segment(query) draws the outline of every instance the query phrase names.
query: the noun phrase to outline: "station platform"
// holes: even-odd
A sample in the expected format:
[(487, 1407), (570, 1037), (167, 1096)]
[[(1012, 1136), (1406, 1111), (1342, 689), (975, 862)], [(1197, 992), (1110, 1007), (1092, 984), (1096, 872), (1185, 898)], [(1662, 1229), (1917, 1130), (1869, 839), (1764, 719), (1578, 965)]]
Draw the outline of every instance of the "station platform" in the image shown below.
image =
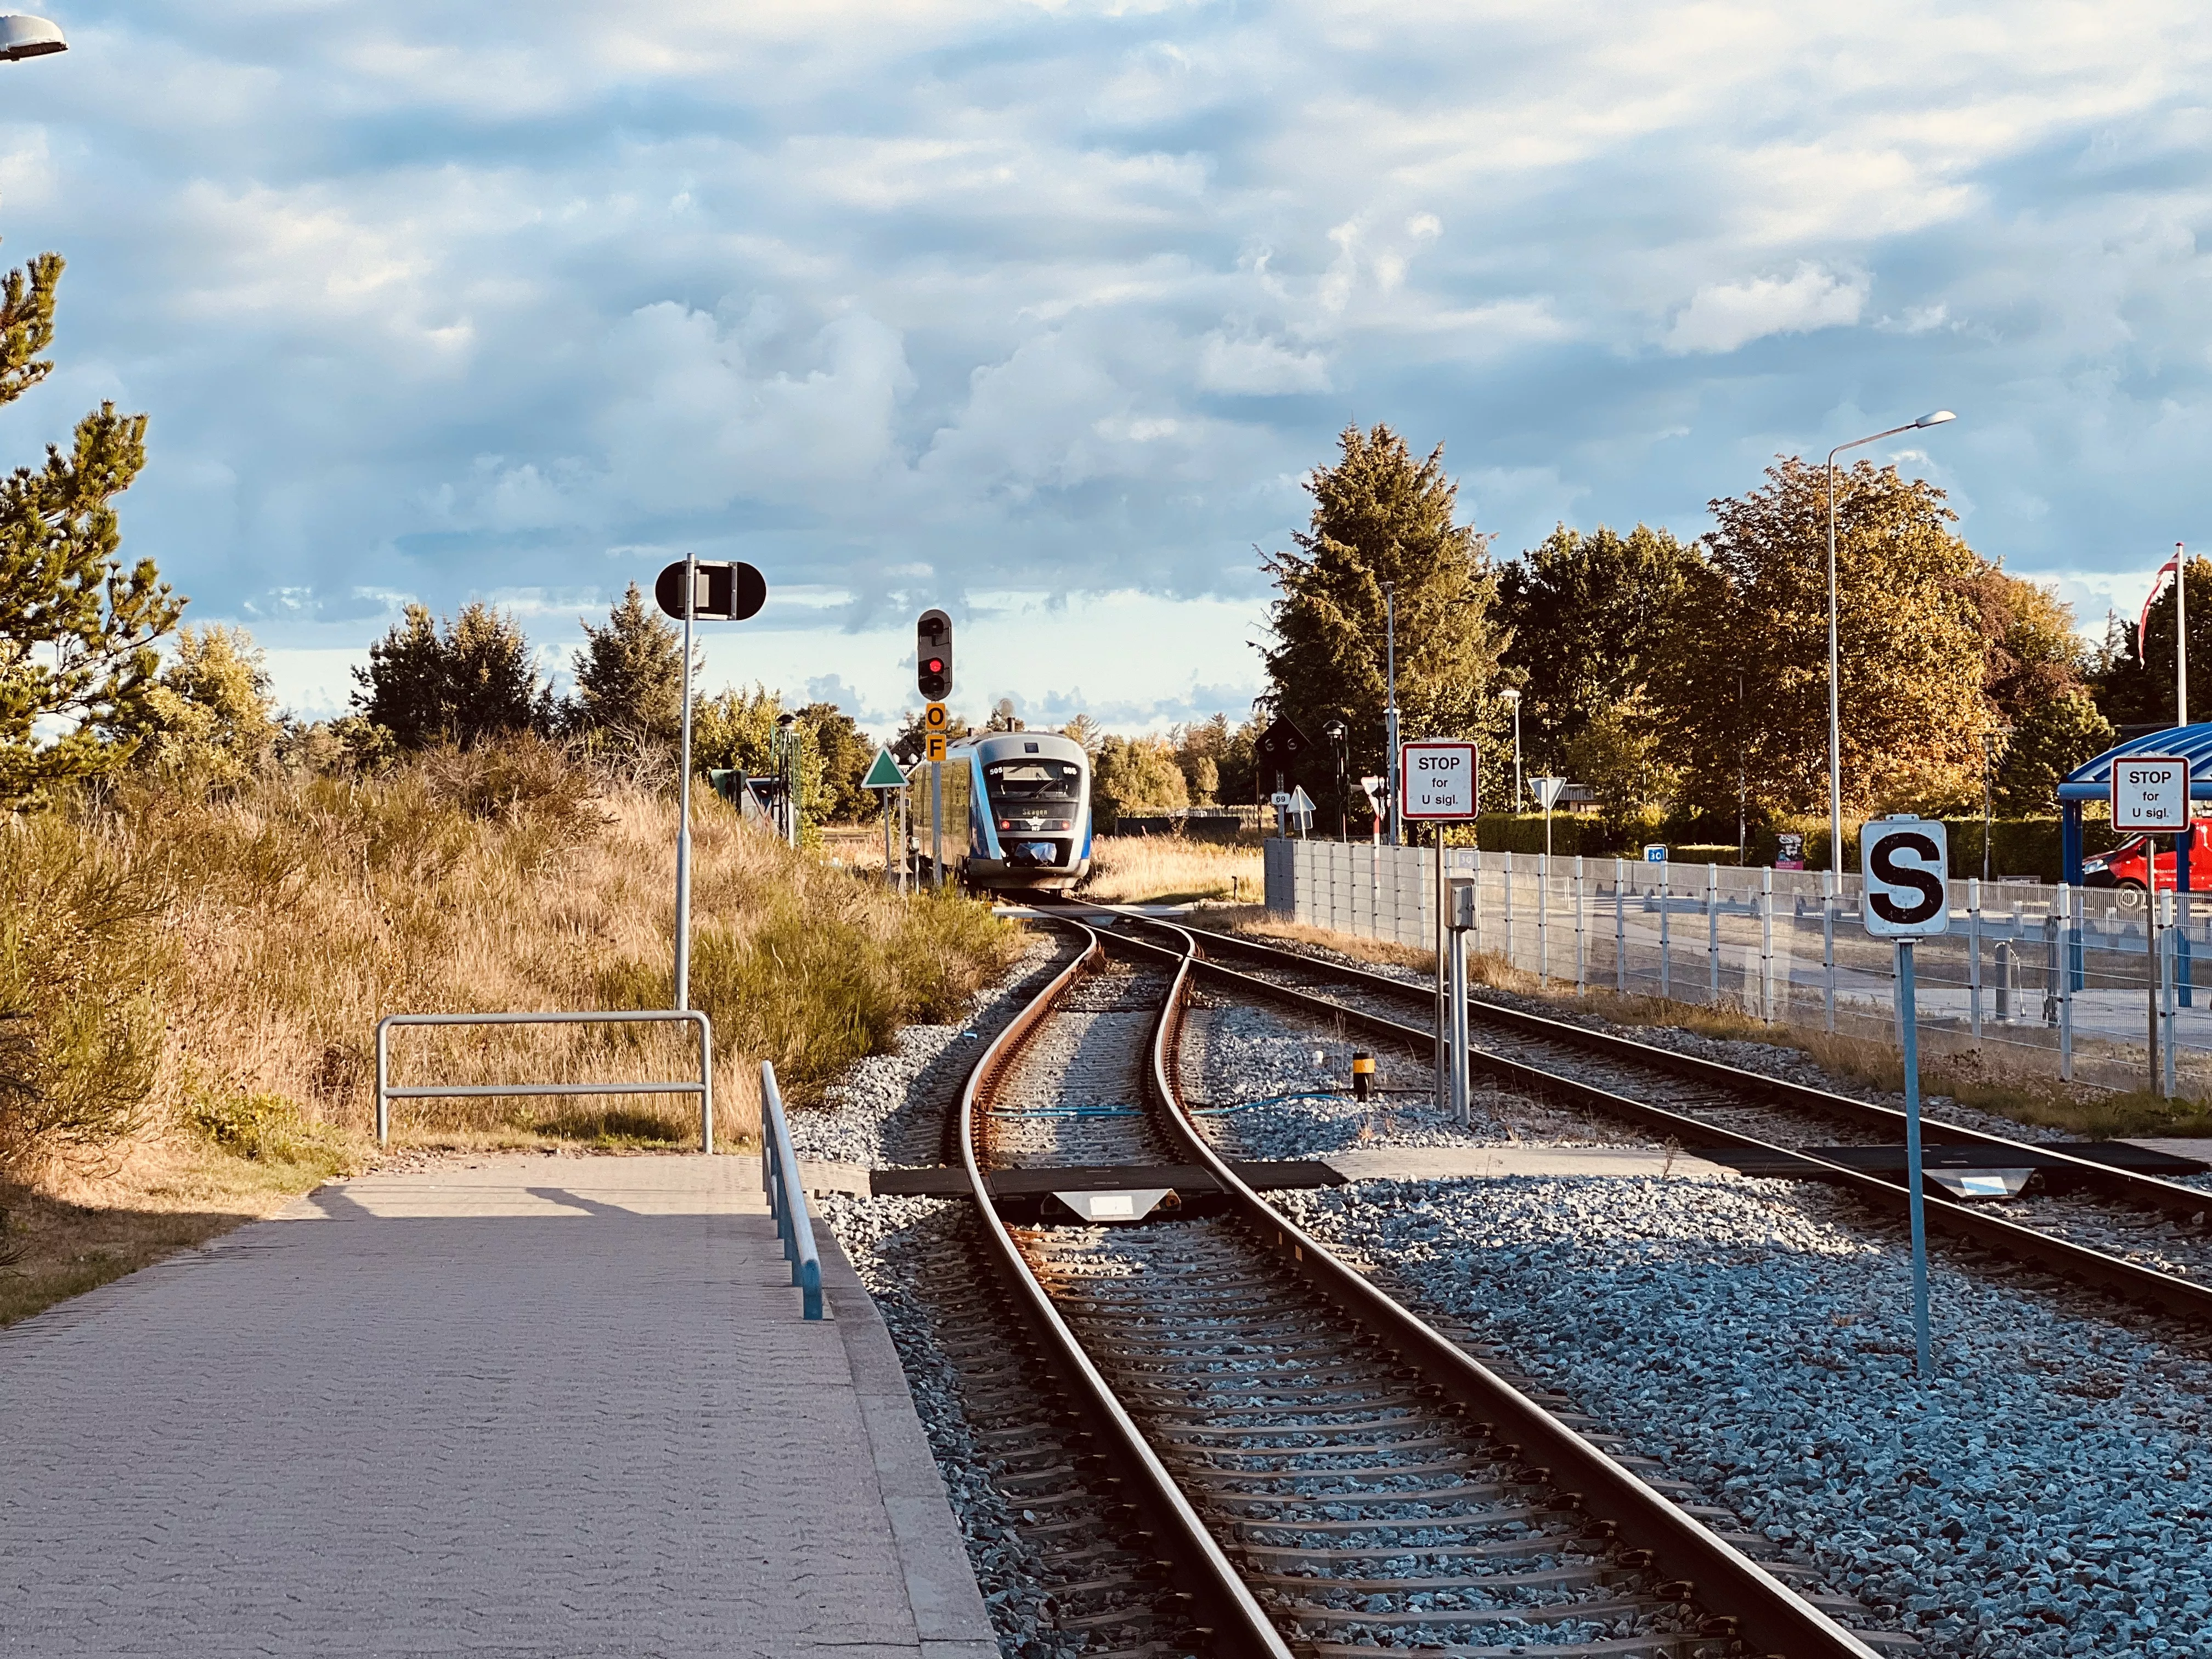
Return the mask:
[(283, 1212), (0, 1332), (0, 1559), (8, 1565), (0, 1655), (485, 1655), (994, 1659), (999, 1650), (887, 1330), (831, 1236), (817, 1227), (830, 1318), (805, 1322), (749, 1158), (505, 1155), (333, 1182)]

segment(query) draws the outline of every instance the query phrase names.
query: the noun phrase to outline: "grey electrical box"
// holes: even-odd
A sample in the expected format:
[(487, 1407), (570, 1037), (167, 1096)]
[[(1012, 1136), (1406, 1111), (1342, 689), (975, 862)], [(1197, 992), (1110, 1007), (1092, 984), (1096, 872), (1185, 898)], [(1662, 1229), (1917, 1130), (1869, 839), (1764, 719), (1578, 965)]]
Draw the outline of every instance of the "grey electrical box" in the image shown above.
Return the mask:
[(1469, 931), (1476, 926), (1476, 882), (1472, 877), (1448, 878), (1446, 915), (1447, 927), (1456, 931)]

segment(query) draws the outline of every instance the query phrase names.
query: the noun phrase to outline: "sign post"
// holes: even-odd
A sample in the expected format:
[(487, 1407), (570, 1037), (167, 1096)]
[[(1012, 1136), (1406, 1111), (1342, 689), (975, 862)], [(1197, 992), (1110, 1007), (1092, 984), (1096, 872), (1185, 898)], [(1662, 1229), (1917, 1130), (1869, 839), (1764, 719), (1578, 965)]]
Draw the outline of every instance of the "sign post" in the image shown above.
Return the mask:
[(943, 884), (942, 807), (942, 765), (945, 757), (948, 717), (944, 702), (952, 692), (951, 621), (946, 611), (933, 608), (923, 612), (917, 620), (916, 685), (925, 701), (927, 758), (931, 765), (932, 832), (932, 886), (941, 890)]
[(1449, 1113), (1455, 1093), (1451, 1077), (1465, 1071), (1468, 1059), (1465, 1048), (1450, 1040), (1455, 1025), (1449, 1012), (1449, 983), (1443, 823), (1471, 821), (1479, 815), (1480, 762), (1476, 744), (1463, 740), (1431, 740), (1401, 743), (1395, 799), (1396, 815), (1401, 821), (1435, 822), (1436, 921), (1436, 1102), (1440, 1111)]
[(1545, 852), (1547, 861), (1552, 853), (1551, 813), (1568, 780), (1560, 776), (1549, 775), (1533, 778), (1530, 781), (1544, 815), (1545, 839)]
[[(2189, 763), (2185, 757), (2136, 754), (2116, 759), (2111, 768), (2111, 821), (2115, 832), (2179, 836), (2187, 833), (2191, 822)], [(2148, 912), (2146, 927), (2149, 1017), (2148, 1049), (2151, 1091), (2166, 1096), (2172, 1092), (2160, 1062), (2161, 989), (2164, 977), (2156, 842), (2149, 844), (2145, 858)]]
[[(862, 787), (878, 792), (882, 798), (885, 854), (885, 881), (888, 888), (894, 883), (893, 829), (893, 801), (895, 793), (904, 789), (907, 779), (887, 746), (880, 746), (862, 781)], [(899, 880), (900, 890), (903, 890), (902, 879)]]
[(1897, 951), (1897, 1005), (1906, 1097), (1906, 1181), (1913, 1275), (1917, 1373), (1924, 1379), (1932, 1374), (1921, 1143), (1921, 1104), (1917, 1055), (1914, 940), (1948, 932), (1948, 832), (1942, 822), (1898, 815), (1863, 825), (1861, 843), (1865, 878), (1864, 924), (1869, 935), (1894, 940)]
[(673, 1001), (675, 1012), (687, 1012), (690, 943), (690, 787), (691, 772), (693, 623), (695, 620), (747, 620), (764, 605), (768, 588), (762, 574), (751, 565), (737, 562), (701, 562), (692, 552), (684, 560), (665, 567), (655, 580), (655, 600), (665, 614), (684, 621), (679, 756), (679, 825), (677, 847)]

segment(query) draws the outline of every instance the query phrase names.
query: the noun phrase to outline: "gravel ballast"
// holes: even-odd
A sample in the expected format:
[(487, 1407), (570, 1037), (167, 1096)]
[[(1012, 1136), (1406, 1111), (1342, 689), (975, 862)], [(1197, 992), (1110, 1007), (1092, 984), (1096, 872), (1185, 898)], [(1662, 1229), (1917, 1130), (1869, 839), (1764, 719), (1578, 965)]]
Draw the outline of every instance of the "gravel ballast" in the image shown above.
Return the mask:
[(2212, 1655), (2212, 1450), (2207, 1437), (2212, 1367), (2145, 1329), (2069, 1313), (2062, 1298), (1936, 1257), (1932, 1288), (1939, 1376), (1924, 1385), (1912, 1378), (1910, 1266), (1901, 1245), (1836, 1194), (1766, 1182), (1511, 1180), (1473, 1183), (1372, 1183), (1279, 1195), (1322, 1238), (1389, 1270), (1425, 1307), (1456, 1315), (1525, 1368), (1763, 1531), (1940, 1655)]

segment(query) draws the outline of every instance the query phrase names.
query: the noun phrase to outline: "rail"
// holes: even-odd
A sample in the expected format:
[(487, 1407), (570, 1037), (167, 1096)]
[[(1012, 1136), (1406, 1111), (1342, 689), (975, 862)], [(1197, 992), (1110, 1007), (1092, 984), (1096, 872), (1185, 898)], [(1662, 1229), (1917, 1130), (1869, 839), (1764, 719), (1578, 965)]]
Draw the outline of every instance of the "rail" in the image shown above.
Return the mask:
[(801, 1289), (803, 1317), (812, 1322), (824, 1318), (820, 1260), (806, 1204), (805, 1193), (772, 1062), (762, 1061), (763, 1183), (787, 1260), (792, 1263), (792, 1283)]
[[(578, 1012), (503, 1012), (466, 1014), (398, 1014), (385, 1016), (375, 1027), (375, 1127), (380, 1147), (389, 1144), (391, 1101), (400, 1099), (582, 1096), (629, 1094), (696, 1094), (700, 1098), (702, 1153), (714, 1152), (712, 1084), (713, 1046), (709, 1018), (702, 1011), (688, 1010)], [(598, 1082), (466, 1085), (438, 1084), (397, 1087), (390, 1083), (389, 1032), (396, 1027), (641, 1023), (678, 1023), (696, 1025), (699, 1036), (700, 1073), (697, 1082)]]

